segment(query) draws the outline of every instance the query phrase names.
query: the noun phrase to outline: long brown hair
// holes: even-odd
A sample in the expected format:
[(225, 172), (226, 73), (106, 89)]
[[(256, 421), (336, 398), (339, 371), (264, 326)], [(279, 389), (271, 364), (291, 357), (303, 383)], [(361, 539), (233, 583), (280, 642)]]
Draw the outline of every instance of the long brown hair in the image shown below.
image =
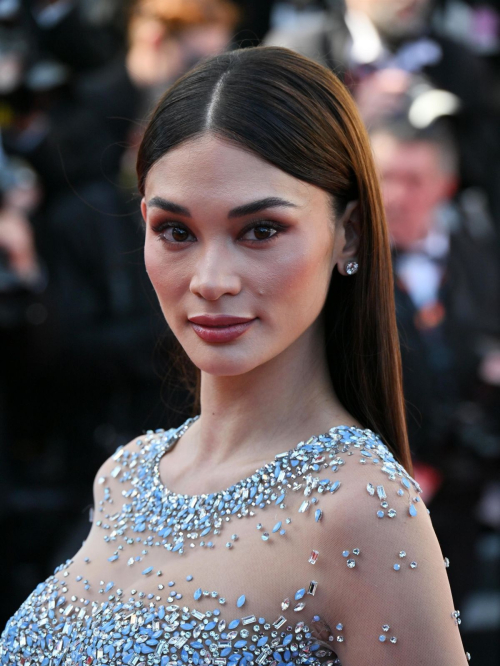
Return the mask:
[[(347, 410), (365, 426), (380, 434), (398, 461), (412, 474), (413, 470), (406, 428), (399, 343), (395, 314), (391, 257), (382, 201), (368, 136), (349, 92), (333, 73), (312, 60), (281, 47), (255, 47), (230, 52), (207, 59), (176, 82), (161, 99), (153, 113), (140, 146), (137, 163), (139, 190), (143, 194), (147, 174), (152, 165), (169, 150), (190, 138), (209, 132), (250, 150), (287, 173), (330, 193), (336, 214), (341, 214), (349, 200), (358, 199), (361, 222), (361, 241), (358, 255), (359, 271), (355, 276), (342, 276), (335, 268), (323, 312), (326, 351), (331, 379), (337, 396)], [(199, 372), (196, 368), (196, 408), (199, 409)]]

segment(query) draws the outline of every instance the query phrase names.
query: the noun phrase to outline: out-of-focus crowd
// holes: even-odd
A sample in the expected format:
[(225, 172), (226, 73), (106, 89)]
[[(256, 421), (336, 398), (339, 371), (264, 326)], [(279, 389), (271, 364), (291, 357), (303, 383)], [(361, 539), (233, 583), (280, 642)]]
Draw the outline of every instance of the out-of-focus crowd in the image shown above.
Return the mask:
[(0, 0), (0, 529), (6, 540), (0, 572), (0, 625), (54, 566), (77, 550), (87, 530), (92, 481), (98, 467), (112, 451), (145, 429), (177, 426), (191, 414), (190, 396), (170, 353), (175, 344), (158, 308), (143, 265), (141, 221), (134, 172), (135, 155), (147, 116), (161, 92), (202, 58), (230, 48), (263, 44), (291, 47), (331, 68), (349, 86), (369, 130), (380, 175), (393, 251), (397, 313), (401, 339), (411, 447), (416, 472), (444, 554), (450, 559), (449, 580), (471, 651), (484, 666), (499, 662), (500, 619), (500, 12), (492, 0), (274, 0)]

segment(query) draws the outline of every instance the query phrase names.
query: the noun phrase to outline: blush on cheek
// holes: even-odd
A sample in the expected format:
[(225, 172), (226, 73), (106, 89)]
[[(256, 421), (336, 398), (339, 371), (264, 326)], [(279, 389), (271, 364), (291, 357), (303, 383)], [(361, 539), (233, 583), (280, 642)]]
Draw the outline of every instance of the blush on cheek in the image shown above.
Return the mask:
[(273, 285), (272, 291), (276, 300), (276, 304), (282, 304), (287, 308), (291, 306), (296, 316), (298, 312), (302, 314), (317, 309), (319, 299), (325, 296), (329, 282), (329, 256), (323, 250), (319, 256), (316, 252), (298, 253), (273, 265), (273, 277), (266, 283)]

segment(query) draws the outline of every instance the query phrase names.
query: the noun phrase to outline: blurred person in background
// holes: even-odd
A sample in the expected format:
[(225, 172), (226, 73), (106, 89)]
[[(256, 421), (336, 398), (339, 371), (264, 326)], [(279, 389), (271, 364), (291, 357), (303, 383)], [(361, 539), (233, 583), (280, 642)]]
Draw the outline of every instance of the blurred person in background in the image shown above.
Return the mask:
[[(238, 14), (230, 2), (213, 0), (185, 2), (137, 1), (128, 15), (128, 41), (117, 44), (111, 39), (99, 45), (104, 30), (117, 35), (112, 13), (96, 26), (95, 3), (57, 2), (12, 5), (14, 12), (0, 17), (6, 38), (0, 41), (0, 102), (1, 148), (9, 158), (23, 159), (33, 170), (39, 196), (30, 208), (21, 214), (6, 208), (0, 215), (0, 243), (9, 276), (20, 266), (14, 239), (24, 247), (24, 259), (39, 267), (41, 278), (30, 291), (24, 287), (2, 295), (3, 312), (18, 315), (17, 329), (0, 322), (0, 335), (14, 343), (5, 348), (8, 362), (2, 366), (0, 416), (2, 473), (9, 479), (1, 527), (12, 536), (17, 548), (9, 549), (10, 575), (0, 583), (6, 592), (0, 605), (3, 618), (12, 612), (12, 604), (85, 535), (87, 527), (81, 511), (90, 501), (91, 477), (110, 450), (145, 428), (178, 422), (190, 412), (190, 398), (171, 362), (172, 337), (159, 316), (142, 257), (143, 229), (130, 181), (126, 179), (127, 153), (140, 137), (142, 123), (157, 94), (201, 57), (225, 49)], [(71, 48), (66, 50), (59, 34), (65, 34)], [(69, 470), (80, 470), (68, 485)]]
[(103, 145), (100, 165), (107, 177), (116, 182), (121, 177), (125, 183), (134, 183), (135, 175), (134, 167), (136, 146), (140, 143), (144, 121), (161, 92), (202, 58), (221, 52), (229, 45), (240, 15), (235, 5), (229, 0), (136, 0), (130, 5), (126, 48), (104, 67), (81, 79), (78, 86), (78, 98), (81, 105), (92, 110), (94, 115), (100, 119), (110, 141)]
[(500, 347), (500, 266), (497, 260), (498, 237), (492, 221), (476, 203), (478, 191), (466, 189), (458, 195), (458, 151), (449, 121), (441, 117), (425, 128), (415, 128), (406, 116), (385, 119), (371, 130), (371, 140), (380, 175), (385, 209), (393, 250), (397, 320), (400, 333), (404, 382), (410, 441), (416, 472), (430, 507), (437, 533), (450, 560), (450, 580), (461, 604), (480, 581), (480, 576), (463, 576), (463, 571), (475, 571), (484, 566), (476, 549), (482, 532), (500, 528), (498, 517), (493, 519), (480, 509), (496, 496), (500, 463), (499, 373), (487, 375), (483, 369), (494, 366)]
[(403, 109), (405, 96), (412, 84), (414, 75), (424, 76), (433, 87), (453, 94), (460, 103), (461, 113), (457, 120), (461, 170), (460, 179), (461, 187), (479, 185), (487, 192), (495, 223), (500, 226), (500, 165), (497, 158), (500, 151), (500, 133), (497, 118), (500, 107), (500, 96), (490, 94), (496, 86), (487, 66), (465, 46), (434, 30), (431, 19), (434, 3), (428, 0), (328, 0), (329, 9), (316, 21), (290, 28), (276, 28), (268, 34), (264, 43), (286, 46), (315, 59), (329, 67), (347, 83), (355, 97), (365, 122), (370, 126), (384, 116), (399, 112)]

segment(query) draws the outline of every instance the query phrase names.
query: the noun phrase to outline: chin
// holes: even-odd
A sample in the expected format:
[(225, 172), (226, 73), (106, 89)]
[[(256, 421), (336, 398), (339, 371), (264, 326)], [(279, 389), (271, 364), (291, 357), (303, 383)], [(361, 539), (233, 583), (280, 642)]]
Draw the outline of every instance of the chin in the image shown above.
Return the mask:
[(221, 350), (208, 351), (201, 353), (196, 353), (189, 355), (190, 359), (193, 363), (200, 371), (213, 376), (236, 376), (246, 374), (260, 365), (267, 359), (255, 358), (250, 352), (242, 353), (233, 353), (233, 350)]

